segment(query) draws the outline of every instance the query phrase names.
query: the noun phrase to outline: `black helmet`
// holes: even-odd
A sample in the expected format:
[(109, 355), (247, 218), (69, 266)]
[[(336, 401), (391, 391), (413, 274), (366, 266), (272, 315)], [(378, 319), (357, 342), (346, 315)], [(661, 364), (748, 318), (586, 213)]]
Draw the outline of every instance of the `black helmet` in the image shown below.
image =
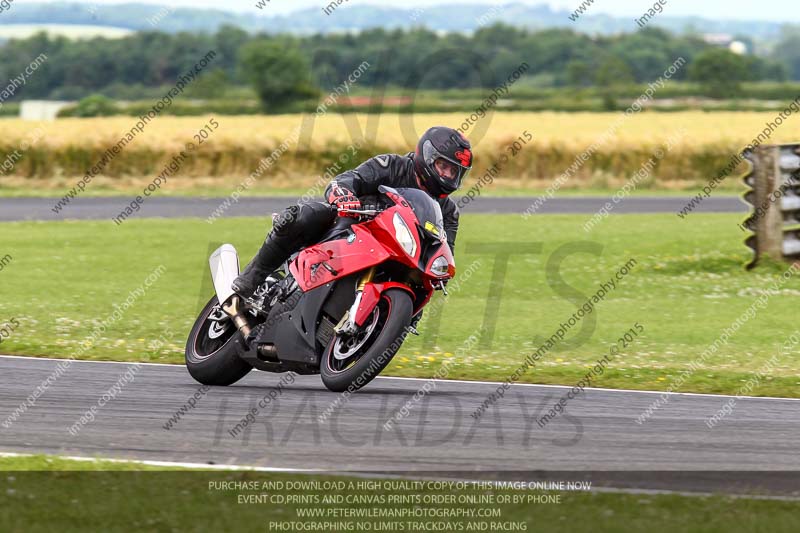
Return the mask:
[(462, 134), (455, 130), (447, 127), (433, 127), (423, 134), (419, 141), (414, 158), (416, 172), (426, 190), (434, 197), (445, 197), (459, 189), (464, 178), (472, 167), (472, 159), (471, 144)]

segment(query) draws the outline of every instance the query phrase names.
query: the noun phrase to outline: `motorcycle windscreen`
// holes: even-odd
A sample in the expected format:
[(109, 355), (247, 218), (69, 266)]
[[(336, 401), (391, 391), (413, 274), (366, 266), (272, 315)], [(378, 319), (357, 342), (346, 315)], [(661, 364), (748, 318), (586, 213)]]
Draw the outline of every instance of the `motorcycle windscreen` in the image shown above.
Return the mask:
[(219, 302), (224, 302), (230, 298), (234, 293), (231, 287), (232, 283), (239, 274), (239, 261), (238, 254), (234, 246), (230, 244), (224, 244), (210, 255), (209, 263), (212, 279)]
[(409, 188), (401, 188), (396, 191), (409, 203), (417, 218), (420, 226), (428, 235), (440, 239), (446, 239), (444, 227), (443, 215), (439, 203), (434, 200), (425, 192), (419, 189)]

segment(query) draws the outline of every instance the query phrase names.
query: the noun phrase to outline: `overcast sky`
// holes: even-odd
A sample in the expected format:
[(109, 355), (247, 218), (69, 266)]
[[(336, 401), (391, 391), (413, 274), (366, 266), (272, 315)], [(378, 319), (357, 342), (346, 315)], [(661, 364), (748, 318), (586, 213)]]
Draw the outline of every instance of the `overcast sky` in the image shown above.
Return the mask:
[[(798, 0), (661, 0), (666, 3), (663, 13), (671, 15), (695, 15), (710, 18), (781, 21), (786, 22), (800, 22), (800, 16), (797, 12)], [(82, 3), (90, 3), (107, 4), (137, 2), (165, 5), (193, 7), (205, 7), (266, 14), (271, 13), (286, 13), (302, 8), (322, 8), (332, 0), (272, 0), (266, 9), (261, 10), (254, 8), (256, 0), (227, 0), (223, 2), (216, 0), (77, 0)], [(655, 0), (597, 0), (588, 8), (587, 13), (603, 13), (629, 17), (639, 16), (651, 6)], [(413, 8), (435, 4), (467, 3), (490, 4), (505, 4), (509, 1), (478, 0), (346, 0), (340, 8), (342, 16), (347, 5), (367, 3), (396, 6), (402, 8)], [(535, 5), (546, 3), (554, 7), (574, 10), (583, 0), (524, 0), (520, 3)]]

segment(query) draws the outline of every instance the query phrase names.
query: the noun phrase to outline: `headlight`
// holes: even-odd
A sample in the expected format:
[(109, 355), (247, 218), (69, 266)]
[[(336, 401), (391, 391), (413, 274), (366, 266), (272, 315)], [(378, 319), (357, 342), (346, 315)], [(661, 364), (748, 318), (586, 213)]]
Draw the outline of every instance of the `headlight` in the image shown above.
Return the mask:
[(431, 271), (436, 275), (440, 277), (445, 277), (448, 273), (448, 269), (449, 265), (447, 261), (444, 256), (440, 256), (434, 260), (431, 266)]
[(401, 216), (396, 212), (393, 218), (393, 223), (395, 231), (395, 236), (397, 240), (401, 245), (406, 253), (413, 257), (416, 254), (417, 244), (410, 230)]

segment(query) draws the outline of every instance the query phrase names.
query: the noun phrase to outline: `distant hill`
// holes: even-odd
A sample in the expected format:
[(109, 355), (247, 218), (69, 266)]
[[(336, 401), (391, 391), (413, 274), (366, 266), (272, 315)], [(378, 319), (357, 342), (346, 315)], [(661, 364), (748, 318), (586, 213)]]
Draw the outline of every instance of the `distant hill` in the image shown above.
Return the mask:
[[(405, 29), (423, 25), (434, 30), (468, 32), (478, 29), (483, 25), (499, 22), (534, 29), (562, 27), (592, 34), (609, 34), (634, 31), (638, 28), (634, 20), (599, 14), (582, 16), (577, 24), (570, 21), (566, 10), (555, 10), (545, 5), (534, 6), (520, 3), (510, 3), (503, 6), (455, 3), (424, 9), (405, 9), (353, 3), (341, 5), (328, 16), (323, 12), (324, 2), (320, 2), (320, 8), (301, 10), (288, 15), (272, 16), (236, 13), (222, 10), (165, 7), (132, 3), (93, 7), (92, 3), (29, 3), (17, 2), (12, 9), (3, 13), (3, 23), (8, 24), (73, 24), (125, 28), (133, 30), (158, 30), (172, 33), (182, 31), (198, 31), (215, 32), (222, 24), (234, 25), (251, 32), (291, 32), (300, 34), (357, 31), (378, 27)], [(651, 24), (679, 33), (691, 29), (704, 33), (719, 33), (749, 36), (756, 40), (772, 40), (779, 34), (781, 24), (773, 22), (751, 21), (712, 20), (696, 17), (670, 17), (665, 14), (657, 17)]]

